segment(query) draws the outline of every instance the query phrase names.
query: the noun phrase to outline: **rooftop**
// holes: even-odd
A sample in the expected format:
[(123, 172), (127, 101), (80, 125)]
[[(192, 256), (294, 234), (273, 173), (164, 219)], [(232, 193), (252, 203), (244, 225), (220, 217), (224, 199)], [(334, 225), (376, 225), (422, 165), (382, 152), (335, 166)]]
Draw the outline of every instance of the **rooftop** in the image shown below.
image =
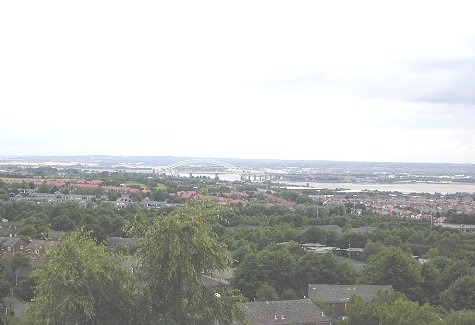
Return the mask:
[(309, 284), (308, 289), (308, 296), (317, 298), (321, 301), (325, 303), (334, 302), (336, 303), (345, 301), (355, 294), (359, 294), (362, 298), (368, 301), (373, 299), (377, 295), (378, 291), (383, 290), (392, 290), (392, 285), (337, 285), (315, 284)]
[(261, 325), (274, 324), (278, 325), (293, 324), (304, 324), (309, 323), (314, 324), (322, 322), (329, 322), (330, 320), (313, 302), (308, 299), (302, 299), (300, 300), (272, 301), (264, 302), (251, 302), (243, 304), (249, 316), (251, 325)]

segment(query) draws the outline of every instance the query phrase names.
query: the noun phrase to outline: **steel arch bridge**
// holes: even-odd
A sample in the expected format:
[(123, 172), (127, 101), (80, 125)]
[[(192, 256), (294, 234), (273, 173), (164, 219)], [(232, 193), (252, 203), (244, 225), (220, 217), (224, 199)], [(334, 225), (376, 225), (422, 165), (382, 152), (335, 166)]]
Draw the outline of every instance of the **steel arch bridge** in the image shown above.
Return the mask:
[(192, 167), (197, 164), (203, 164), (201, 165), (220, 167), (224, 168), (228, 171), (238, 173), (242, 172), (242, 169), (238, 167), (222, 161), (210, 159), (189, 159), (191, 160), (187, 160), (179, 161), (164, 167), (163, 170), (166, 171), (171, 172), (171, 171), (179, 169), (181, 167)]

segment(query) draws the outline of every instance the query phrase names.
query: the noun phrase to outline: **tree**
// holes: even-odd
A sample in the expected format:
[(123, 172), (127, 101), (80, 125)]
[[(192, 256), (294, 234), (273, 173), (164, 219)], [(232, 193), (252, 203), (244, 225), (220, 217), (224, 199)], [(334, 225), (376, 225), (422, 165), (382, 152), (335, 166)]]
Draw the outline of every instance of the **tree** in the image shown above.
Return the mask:
[(134, 315), (133, 308), (133, 286), (131, 275), (124, 269), (120, 267), (118, 258), (104, 246), (96, 244), (94, 240), (90, 239), (89, 234), (81, 230), (63, 238), (59, 245), (49, 253), (43, 262), (34, 273), (36, 288), (36, 297), (25, 307), (25, 317), (32, 324), (114, 324), (135, 324), (131, 319)]
[(23, 224), (19, 227), (18, 235), (23, 237), (32, 239), (33, 238), (39, 239), (43, 239), (48, 232), (48, 228), (47, 221), (44, 220), (49, 218), (45, 214), (45, 219), (41, 219), (41, 213), (36, 216), (29, 217), (25, 220)]
[(13, 272), (19, 268), (20, 267), (25, 266), (29, 264), (31, 260), (31, 256), (23, 252), (18, 252), (14, 254), (3, 259), (3, 261), (10, 269)]
[(168, 191), (165, 189), (158, 189), (152, 192), (152, 199), (156, 201), (166, 201), (168, 198)]
[(294, 282), (295, 269), (294, 271), (295, 260), (294, 256), (290, 253), (286, 247), (279, 247), (276, 249), (266, 249), (257, 253), (248, 255), (235, 271), (234, 283), (245, 296), (250, 299), (255, 298), (257, 294), (256, 290), (264, 284), (268, 284), (276, 290), (279, 295), (285, 290), (294, 287)]
[(440, 272), (433, 262), (430, 261), (423, 264), (421, 270), (421, 274), (423, 278), (423, 281), (421, 285), (424, 297), (424, 301), (428, 302), (432, 304), (436, 302), (438, 299), (441, 288), (441, 277)]
[(145, 234), (149, 226), (147, 219), (142, 215), (133, 215), (135, 216), (131, 217), (127, 220), (125, 222), (123, 226), (123, 230), (128, 236), (133, 237), (143, 237)]
[(15, 294), (19, 297), (25, 301), (30, 301), (34, 296), (34, 278), (30, 277), (20, 282), (19, 282), (15, 290)]
[(302, 235), (300, 239), (301, 244), (302, 243), (318, 243), (325, 244), (326, 242), (326, 238), (325, 234), (322, 230), (317, 227), (313, 226), (314, 227), (309, 227)]
[(386, 248), (376, 254), (371, 256), (368, 260), (363, 271), (363, 281), (370, 284), (388, 284), (392, 285), (394, 289), (405, 294), (411, 299), (421, 299), (421, 294), (420, 285), (422, 281), (421, 272), (421, 265), (413, 259), (411, 255), (398, 248)]
[(348, 325), (359, 325), (363, 324), (368, 325), (378, 325), (378, 320), (372, 309), (370, 302), (366, 302), (360, 295), (354, 294), (349, 300), (345, 309), (345, 311), (348, 317)]
[(256, 294), (256, 300), (259, 301), (271, 301), (278, 300), (278, 294), (276, 290), (271, 286), (265, 283), (264, 283), (257, 289)]
[(62, 231), (70, 231), (74, 229), (76, 225), (70, 218), (64, 215), (63, 215), (55, 217), (51, 221), (51, 227), (53, 230)]
[(475, 324), (475, 313), (473, 312), (452, 312), (444, 319), (444, 323), (448, 325), (471, 325)]
[(369, 325), (376, 325), (380, 324), (391, 325), (438, 324), (442, 325), (443, 323), (436, 309), (428, 305), (420, 305), (416, 302), (408, 300), (402, 293), (390, 291), (382, 291), (370, 302), (365, 302), (360, 296), (356, 295), (352, 296), (347, 305), (346, 310), (349, 325), (358, 325), (362, 324)]
[(346, 248), (350, 246), (355, 248), (357, 247), (361, 248), (365, 247), (367, 240), (367, 236), (366, 234), (351, 231), (343, 233), (337, 241), (337, 246), (341, 248)]
[(298, 263), (297, 280), (299, 287), (300, 293), (304, 294), (308, 289), (308, 284), (312, 283), (327, 284), (349, 284), (355, 282), (355, 276), (351, 266), (345, 261), (341, 261), (334, 255), (330, 253), (325, 254), (305, 253), (300, 259)]
[(222, 270), (227, 267), (230, 260), (228, 250), (213, 231), (209, 221), (219, 217), (224, 210), (218, 206), (212, 206), (206, 201), (196, 201), (191, 204), (181, 207), (164, 217), (156, 220), (145, 235), (143, 243), (138, 252), (141, 261), (143, 278), (146, 285), (142, 303), (145, 308), (143, 312), (144, 317), (141, 324), (212, 324), (216, 319), (221, 324), (231, 324), (233, 320), (243, 316), (242, 310), (238, 307), (237, 302), (241, 300), (241, 296), (231, 292), (223, 295), (218, 294), (204, 285), (200, 274), (207, 270)]
[(475, 275), (467, 275), (461, 277), (454, 282), (448, 289), (441, 293), (441, 301), (443, 306), (449, 309), (454, 309), (458, 310), (463, 309), (475, 309)]

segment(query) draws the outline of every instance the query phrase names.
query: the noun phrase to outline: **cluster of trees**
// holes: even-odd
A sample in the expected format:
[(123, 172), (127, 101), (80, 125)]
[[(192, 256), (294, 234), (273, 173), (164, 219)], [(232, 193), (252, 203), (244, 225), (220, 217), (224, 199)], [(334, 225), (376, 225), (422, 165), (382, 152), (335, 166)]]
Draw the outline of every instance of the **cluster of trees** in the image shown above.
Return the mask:
[(232, 291), (221, 295), (206, 287), (199, 276), (206, 270), (222, 270), (229, 264), (229, 254), (225, 246), (213, 231), (210, 221), (220, 210), (202, 202), (180, 208), (167, 215), (157, 219), (145, 232), (142, 243), (135, 256), (139, 270), (133, 273), (122, 268), (120, 256), (93, 240), (86, 231), (75, 232), (65, 238), (47, 257), (34, 274), (36, 282), (35, 297), (26, 307), (24, 313), (24, 324), (212, 324), (215, 320), (222, 324), (230, 324), (235, 320), (244, 320), (244, 313), (237, 303), (242, 301), (242, 296)]
[(372, 301), (368, 302), (364, 301), (359, 295), (353, 295), (347, 304), (346, 311), (348, 319), (345, 323), (349, 325), (376, 325), (380, 324), (395, 325), (408, 325), (417, 324), (440, 325), (469, 325), (475, 323), (475, 313), (457, 312), (452, 312), (447, 315), (441, 312), (439, 309), (428, 304), (420, 304), (410, 300), (403, 294), (396, 291), (382, 291)]
[[(225, 215), (225, 222), (221, 225), (227, 225), (239, 219), (238, 223), (219, 232), (232, 252), (236, 269), (234, 283), (248, 299), (255, 300), (300, 298), (305, 295), (307, 283), (342, 284), (391, 284), (395, 290), (404, 294), (411, 302), (438, 306), (446, 311), (472, 309), (475, 295), (473, 284), (475, 272), (475, 234), (438, 227), (432, 227), (428, 221), (412, 220), (380, 216), (367, 212), (360, 215), (325, 215), (318, 218), (316, 224), (336, 224), (344, 228), (342, 233), (322, 230), (312, 225), (313, 221), (297, 227), (292, 221), (297, 212), (312, 221), (312, 216), (305, 216), (305, 209), (312, 209), (311, 205), (291, 210), (282, 206), (274, 207), (266, 207), (260, 204), (253, 204)], [(356, 269), (332, 255), (321, 255), (301, 252), (298, 243), (315, 242), (341, 248), (360, 247), (365, 249), (361, 259), (367, 264), (361, 269)], [(370, 226), (372, 231), (365, 233), (354, 231), (355, 226)], [(253, 219), (254, 224), (248, 224)]]
[(83, 206), (75, 202), (59, 202), (40, 204), (25, 200), (13, 201), (0, 201), (0, 216), (11, 221), (21, 221), (22, 225), (18, 231), (18, 235), (26, 239), (41, 239), (46, 238), (50, 230), (65, 231), (73, 231), (79, 227), (83, 227), (91, 231), (93, 235), (97, 240), (101, 241), (110, 236), (124, 236), (123, 227), (126, 221), (134, 215), (142, 215), (149, 221), (162, 214), (169, 212), (169, 209), (149, 209), (139, 204), (131, 203), (124, 209), (118, 210), (113, 204), (107, 203), (93, 204), (93, 203)]
[(306, 253), (301, 250), (299, 245), (295, 243), (289, 243), (285, 245), (271, 245), (263, 250), (249, 253), (236, 269), (233, 284), (250, 300), (284, 300), (301, 298), (307, 295), (309, 283), (346, 284), (355, 283), (356, 277), (356, 270), (347, 262), (339, 259), (331, 254), (322, 254)]
[(448, 210), (450, 211), (447, 214), (447, 218), (448, 222), (452, 223), (463, 224), (471, 224), (471, 225), (475, 224), (475, 214), (458, 213), (452, 210)]
[(30, 256), (22, 252), (19, 252), (0, 259), (0, 296), (2, 297), (7, 296), (11, 294), (11, 288), (15, 288), (15, 294), (21, 298), (26, 299), (31, 299), (32, 295), (31, 282), (30, 280), (23, 282), (18, 283), (18, 282), (15, 276), (15, 271), (21, 267), (23, 267), (29, 264), (31, 260)]
[(256, 251), (248, 246), (244, 259), (237, 267), (234, 280), (234, 284), (248, 299), (267, 300), (271, 297), (282, 299), (290, 299), (301, 298), (307, 294), (307, 288), (309, 283), (330, 284), (388, 284), (393, 286), (394, 290), (400, 292), (413, 301), (441, 306), (448, 310), (454, 309), (458, 310), (475, 308), (475, 267), (466, 261), (455, 260), (444, 257), (437, 257), (429, 260), (423, 264), (413, 258), (411, 254), (396, 247), (387, 247), (381, 244), (371, 244), (372, 254), (368, 257), (364, 268), (356, 269), (347, 261), (342, 260), (330, 253), (324, 254), (306, 253), (301, 250), (297, 243), (289, 243), (285, 245), (269, 245), (264, 250)]

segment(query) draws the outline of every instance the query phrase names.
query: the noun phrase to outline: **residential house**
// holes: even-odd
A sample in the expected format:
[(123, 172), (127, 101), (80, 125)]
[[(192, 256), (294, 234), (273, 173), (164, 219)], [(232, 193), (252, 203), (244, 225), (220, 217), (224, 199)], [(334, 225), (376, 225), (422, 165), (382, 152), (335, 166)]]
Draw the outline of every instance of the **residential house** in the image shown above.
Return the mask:
[(121, 267), (125, 269), (131, 273), (133, 273), (140, 269), (140, 268), (142, 265), (138, 259), (134, 256), (125, 256), (121, 261), (120, 263)]
[(195, 191), (179, 191), (174, 194), (177, 196), (186, 199), (190, 199), (194, 198), (197, 194), (197, 192)]
[(46, 242), (45, 240), (33, 239), (25, 248), (25, 252), (30, 254), (33, 258), (40, 258), (47, 254), (47, 251), (52, 248), (56, 247), (59, 243), (58, 241)]
[(123, 209), (123, 208), (127, 207), (128, 204), (132, 202), (132, 201), (129, 196), (124, 196), (124, 195), (116, 199), (115, 203), (117, 208), (119, 209)]
[(340, 249), (336, 251), (335, 250), (336, 255), (358, 261), (361, 260), (364, 249), (362, 248), (348, 248), (346, 249)]
[(214, 290), (216, 293), (223, 294), (228, 290), (232, 287), (231, 286), (230, 282), (222, 278), (218, 278), (203, 274), (201, 274), (201, 278), (205, 286)]
[(300, 300), (272, 301), (243, 303), (246, 312), (251, 325), (268, 325), (272, 324), (279, 325), (331, 325), (331, 321), (310, 299), (302, 299)]
[(1, 246), (1, 250), (3, 254), (13, 254), (24, 250), (27, 244), (26, 243), (23, 239), (16, 237), (7, 237), (2, 241)]
[(322, 244), (316, 243), (305, 243), (300, 245), (302, 248), (302, 250), (308, 252), (312, 252), (320, 254), (331, 253), (337, 254), (336, 252), (340, 249), (337, 247), (326, 246)]
[(370, 301), (377, 295), (378, 291), (385, 290), (392, 290), (392, 285), (338, 285), (316, 284), (309, 284), (308, 289), (308, 298), (316, 298), (321, 302), (327, 305), (330, 315), (337, 317), (341, 317), (345, 315), (345, 309), (347, 301), (355, 294), (359, 295), (366, 301)]
[(143, 205), (149, 208), (158, 208), (162, 206), (163, 204), (163, 202), (160, 202), (155, 200), (151, 200), (151, 199), (147, 197), (142, 200), (142, 205)]
[(21, 225), (21, 222), (2, 221), (1, 223), (0, 221), (0, 236), (5, 237), (16, 237), (19, 229)]
[(60, 241), (62, 236), (66, 235), (65, 234), (65, 232), (52, 230), (48, 232), (48, 240), (51, 241)]

